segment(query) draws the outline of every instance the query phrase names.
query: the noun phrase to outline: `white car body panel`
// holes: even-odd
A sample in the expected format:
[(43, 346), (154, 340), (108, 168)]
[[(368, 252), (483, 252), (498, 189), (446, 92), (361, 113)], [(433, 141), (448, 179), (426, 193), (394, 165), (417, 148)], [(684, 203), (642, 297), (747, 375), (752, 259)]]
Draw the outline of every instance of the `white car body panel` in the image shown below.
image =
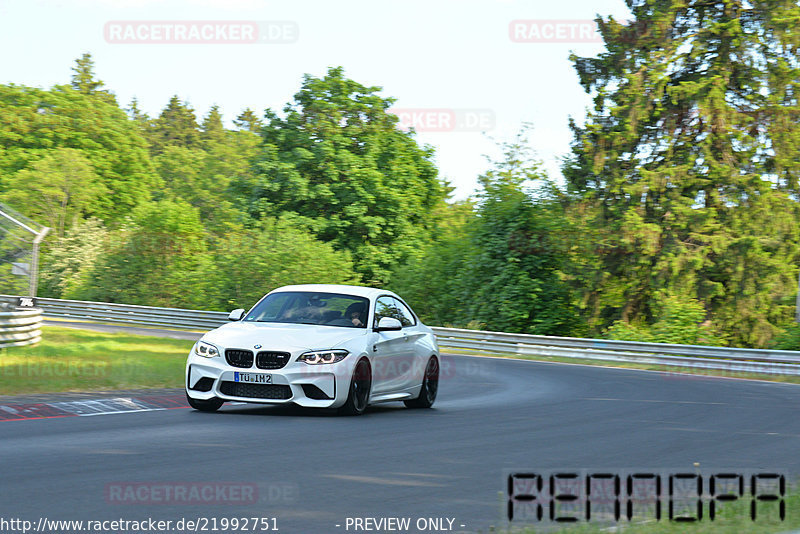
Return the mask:
[[(311, 284), (281, 287), (265, 296), (284, 292), (309, 293), (329, 293), (362, 297), (370, 300), (365, 328), (273, 322), (247, 322), (247, 317), (264, 299), (249, 311), (244, 320), (231, 322), (205, 334), (199, 342), (209, 343), (218, 349), (219, 355), (212, 357), (199, 356), (193, 347), (186, 364), (186, 391), (188, 396), (199, 401), (214, 399), (273, 404), (293, 403), (304, 407), (337, 408), (346, 403), (356, 363), (362, 359), (369, 361), (372, 377), (372, 385), (369, 403), (416, 398), (420, 393), (426, 366), (432, 357), (438, 358), (439, 351), (435, 336), (430, 328), (422, 324), (410, 308), (394, 293), (384, 290), (355, 286)], [(374, 331), (376, 300), (383, 296), (393, 297), (405, 305), (414, 317), (416, 323), (396, 331)], [(342, 348), (350, 352), (342, 361), (328, 364), (310, 364), (297, 360), (300, 355), (309, 351), (322, 351)], [(257, 354), (261, 351), (289, 353), (288, 363), (278, 369), (261, 369), (256, 366)], [(228, 349), (251, 351), (255, 357), (252, 366), (245, 368), (231, 365), (225, 356)], [(253, 387), (222, 385), (227, 382), (241, 385), (242, 374), (269, 375), (270, 383)], [(284, 394), (290, 390), (289, 398), (268, 398), (249, 395), (254, 392), (279, 390)], [(311, 398), (303, 386), (316, 386), (325, 398)], [(247, 392), (248, 396), (226, 393), (232, 386), (237, 393)]]

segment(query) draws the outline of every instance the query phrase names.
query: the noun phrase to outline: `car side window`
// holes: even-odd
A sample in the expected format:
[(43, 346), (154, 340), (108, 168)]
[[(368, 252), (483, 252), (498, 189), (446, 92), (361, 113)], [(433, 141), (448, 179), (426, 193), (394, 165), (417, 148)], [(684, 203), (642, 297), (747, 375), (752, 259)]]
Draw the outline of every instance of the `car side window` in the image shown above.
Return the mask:
[(394, 306), (398, 313), (397, 317), (400, 321), (403, 327), (409, 326), (413, 326), (416, 322), (413, 314), (403, 302), (397, 299), (393, 298)]
[(413, 315), (401, 301), (389, 296), (383, 296), (378, 299), (376, 303), (376, 307), (374, 323), (376, 327), (382, 317), (390, 317), (399, 320), (403, 327), (415, 325), (416, 321)]
[(390, 297), (387, 296), (381, 297), (376, 301), (376, 306), (374, 320), (374, 326), (377, 327), (381, 318), (386, 317), (396, 317), (396, 310), (393, 304), (394, 299)]

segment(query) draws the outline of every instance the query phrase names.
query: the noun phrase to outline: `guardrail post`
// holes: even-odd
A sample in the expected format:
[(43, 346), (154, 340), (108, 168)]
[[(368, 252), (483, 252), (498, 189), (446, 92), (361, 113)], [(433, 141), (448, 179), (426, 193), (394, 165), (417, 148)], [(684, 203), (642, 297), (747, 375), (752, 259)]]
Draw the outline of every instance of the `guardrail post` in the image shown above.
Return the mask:
[(798, 275), (798, 290), (796, 300), (796, 322), (800, 323), (800, 272)]
[(48, 227), (44, 227), (40, 233), (36, 235), (33, 241), (33, 246), (30, 272), (29, 295), (32, 299), (37, 296), (38, 282), (38, 267), (39, 245), (50, 230)]

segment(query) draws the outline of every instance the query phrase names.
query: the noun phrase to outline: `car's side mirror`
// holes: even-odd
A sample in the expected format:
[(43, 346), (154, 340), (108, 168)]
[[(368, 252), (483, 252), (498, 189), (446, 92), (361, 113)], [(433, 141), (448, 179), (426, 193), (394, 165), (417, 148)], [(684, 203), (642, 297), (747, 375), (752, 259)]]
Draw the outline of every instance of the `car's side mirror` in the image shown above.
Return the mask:
[(378, 326), (374, 329), (376, 332), (387, 331), (396, 331), (402, 329), (402, 324), (398, 319), (390, 317), (384, 317), (379, 320)]
[(236, 309), (232, 311), (231, 311), (228, 317), (229, 322), (230, 321), (240, 321), (243, 316), (246, 310), (242, 309)]

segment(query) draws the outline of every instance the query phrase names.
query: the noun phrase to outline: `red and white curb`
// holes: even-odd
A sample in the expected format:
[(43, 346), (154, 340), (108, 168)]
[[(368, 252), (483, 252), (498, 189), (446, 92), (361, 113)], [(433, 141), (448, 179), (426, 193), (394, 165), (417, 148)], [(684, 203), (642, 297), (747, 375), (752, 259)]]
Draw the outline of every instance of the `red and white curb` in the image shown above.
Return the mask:
[(82, 416), (80, 417), (92, 416), (189, 408), (184, 394), (176, 394), (174, 395), (158, 395), (135, 397), (122, 397), (86, 400), (66, 401), (46, 403), (14, 404), (0, 405), (0, 422), (37, 419)]

